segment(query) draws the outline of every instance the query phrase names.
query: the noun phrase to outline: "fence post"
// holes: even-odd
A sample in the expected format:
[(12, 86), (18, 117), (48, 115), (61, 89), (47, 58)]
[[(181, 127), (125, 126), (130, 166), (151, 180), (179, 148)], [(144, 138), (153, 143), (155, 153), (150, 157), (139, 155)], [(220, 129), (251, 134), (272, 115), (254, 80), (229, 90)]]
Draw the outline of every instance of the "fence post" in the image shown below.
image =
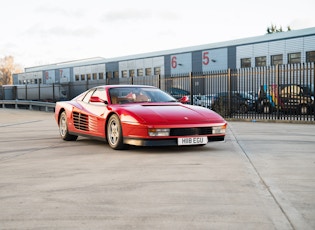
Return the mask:
[(277, 119), (280, 119), (279, 104), (279, 93), (280, 87), (279, 83), (280, 85), (279, 72), (279, 66), (277, 63), (276, 67), (275, 72), (276, 70), (275, 76), (276, 74), (277, 89), (276, 104), (276, 113)]
[(27, 85), (28, 85), (26, 81), (25, 88), (25, 100), (29, 99), (28, 98), (27, 91), (28, 93)]
[[(314, 71), (313, 72), (311, 76), (313, 76), (313, 84), (309, 84), (311, 85), (310, 88), (312, 88), (313, 85), (313, 89), (311, 89), (311, 94), (313, 93), (313, 101), (315, 100), (314, 98), (315, 94), (314, 96), (315, 92), (315, 64), (314, 62), (310, 64), (310, 68)], [(312, 111), (313, 113), (313, 117), (315, 120), (315, 104), (313, 104), (313, 109), (312, 107), (313, 111)], [(311, 71), (310, 72), (311, 74)]]
[(55, 83), (52, 84), (53, 94), (53, 101), (55, 101)]
[(192, 80), (193, 76), (193, 74), (191, 71), (189, 74), (190, 88), (190, 104), (193, 105), (193, 87), (194, 89), (193, 84), (193, 78)]
[[(13, 98), (11, 99), (16, 99), (14, 100), (18, 99), (17, 92), (17, 86), (14, 86), (12, 89)], [(4, 96), (4, 91), (3, 94)]]
[(227, 84), (228, 96), (228, 114), (230, 118), (232, 116), (231, 103), (231, 70), (232, 69), (228, 68), (227, 77), (228, 77), (227, 82), (228, 86)]
[(41, 93), (40, 82), (38, 78), (38, 98), (39, 102), (41, 98)]

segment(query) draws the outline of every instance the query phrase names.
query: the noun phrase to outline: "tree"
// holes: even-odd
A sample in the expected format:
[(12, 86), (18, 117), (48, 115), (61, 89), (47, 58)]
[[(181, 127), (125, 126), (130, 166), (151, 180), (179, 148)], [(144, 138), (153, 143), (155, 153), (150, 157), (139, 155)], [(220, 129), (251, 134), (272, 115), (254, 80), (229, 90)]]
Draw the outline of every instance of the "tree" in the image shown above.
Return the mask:
[(6, 85), (11, 84), (13, 83), (12, 76), (13, 73), (18, 73), (22, 72), (22, 70), (20, 66), (14, 63), (14, 59), (13, 56), (5, 56), (5, 57), (0, 59), (0, 85)]
[[(280, 28), (277, 28), (277, 26), (272, 24), (270, 27), (267, 27), (267, 34), (271, 34), (280, 32), (284, 32), (281, 25)], [(291, 27), (289, 26), (287, 26), (287, 31), (291, 31)]]

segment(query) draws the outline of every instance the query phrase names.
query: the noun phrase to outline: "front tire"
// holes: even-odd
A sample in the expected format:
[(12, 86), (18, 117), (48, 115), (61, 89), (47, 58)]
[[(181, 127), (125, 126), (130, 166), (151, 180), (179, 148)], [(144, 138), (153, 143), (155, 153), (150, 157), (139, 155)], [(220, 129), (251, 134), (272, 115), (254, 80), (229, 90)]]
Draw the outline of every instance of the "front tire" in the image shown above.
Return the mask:
[(107, 139), (108, 143), (112, 149), (119, 150), (124, 149), (125, 146), (123, 142), (123, 138), (121, 125), (119, 117), (115, 114), (109, 118), (107, 125)]
[(243, 114), (248, 113), (248, 109), (247, 105), (243, 104), (241, 104), (239, 110), (240, 113)]
[(69, 134), (68, 127), (67, 116), (65, 111), (63, 111), (60, 116), (59, 121), (59, 132), (62, 139), (66, 141), (75, 141), (78, 137), (79, 136)]

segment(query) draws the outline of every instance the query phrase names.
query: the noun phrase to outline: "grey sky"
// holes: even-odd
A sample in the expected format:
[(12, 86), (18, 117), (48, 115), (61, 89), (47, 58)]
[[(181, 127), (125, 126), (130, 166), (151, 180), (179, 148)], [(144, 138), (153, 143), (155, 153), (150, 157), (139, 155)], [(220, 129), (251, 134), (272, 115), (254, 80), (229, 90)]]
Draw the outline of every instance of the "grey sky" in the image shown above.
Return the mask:
[(0, 57), (11, 55), (15, 57), (15, 62), (25, 67), (100, 56), (107, 58), (191, 46), (230, 40), (241, 38), (264, 35), (268, 26), (274, 24), (283, 26), (285, 30), (289, 24), (293, 30), (311, 27), (315, 27), (315, 19), (313, 11), (315, 7), (315, 0), (301, 0), (294, 4), (284, 0), (274, 1), (276, 0), (254, 1), (250, 0), (238, 1), (230, 0), (212, 1), (196, 0), (192, 1), (168, 0), (151, 1), (135, 0), (91, 0), (87, 1), (61, 0), (12, 0), (8, 1), (2, 1), (0, 19), (1, 30), (0, 49)]

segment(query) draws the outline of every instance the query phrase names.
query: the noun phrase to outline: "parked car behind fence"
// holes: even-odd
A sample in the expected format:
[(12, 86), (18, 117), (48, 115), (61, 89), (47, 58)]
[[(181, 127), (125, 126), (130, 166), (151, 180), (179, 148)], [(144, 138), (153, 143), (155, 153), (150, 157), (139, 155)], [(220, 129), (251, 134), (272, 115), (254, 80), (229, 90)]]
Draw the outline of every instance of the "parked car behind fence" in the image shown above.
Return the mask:
[(240, 93), (236, 92), (224, 92), (216, 94), (212, 102), (211, 109), (215, 111), (223, 116), (228, 116), (234, 113), (239, 113), (243, 114), (248, 112), (251, 105), (250, 106), (249, 101), (248, 99), (243, 97)]
[(288, 113), (303, 114), (301, 115), (313, 113), (314, 109), (314, 92), (310, 91), (312, 87), (303, 85), (293, 84), (282, 84), (278, 85), (274, 84), (272, 85), (262, 85), (259, 91), (257, 103), (257, 112), (262, 113), (270, 113), (277, 110), (281, 112)]

